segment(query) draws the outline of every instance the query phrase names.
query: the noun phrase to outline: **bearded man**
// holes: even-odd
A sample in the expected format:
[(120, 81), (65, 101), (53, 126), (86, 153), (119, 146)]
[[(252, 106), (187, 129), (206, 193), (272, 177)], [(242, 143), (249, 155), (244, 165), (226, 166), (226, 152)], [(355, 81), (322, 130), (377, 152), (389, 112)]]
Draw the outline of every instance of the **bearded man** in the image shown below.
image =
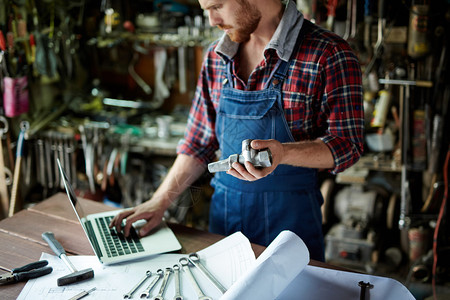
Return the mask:
[[(209, 47), (203, 63), (184, 138), (177, 148), (177, 157), (166, 178), (150, 200), (118, 215), (110, 224), (128, 235), (131, 224), (140, 218), (148, 221), (139, 234), (145, 235), (161, 222), (164, 212), (175, 199), (203, 173), (207, 164), (215, 160), (218, 149), (222, 160), (241, 151), (241, 141), (252, 138), (251, 148), (271, 150), (273, 162), (271, 167), (256, 168), (250, 163), (234, 163), (226, 173), (216, 173), (211, 183), (214, 189), (210, 207), (209, 227), (211, 232), (228, 235), (240, 230), (253, 243), (267, 245), (283, 230), (291, 230), (303, 239), (309, 250), (311, 259), (324, 260), (321, 207), (323, 201), (318, 185), (317, 170), (326, 170), (334, 174), (345, 170), (358, 160), (363, 150), (364, 121), (360, 65), (356, 57), (347, 43), (337, 35), (305, 20), (293, 1), (267, 0), (199, 0), (200, 6), (208, 12), (210, 24), (224, 30), (224, 36)], [(125, 228), (121, 226), (123, 218), (127, 220)]]

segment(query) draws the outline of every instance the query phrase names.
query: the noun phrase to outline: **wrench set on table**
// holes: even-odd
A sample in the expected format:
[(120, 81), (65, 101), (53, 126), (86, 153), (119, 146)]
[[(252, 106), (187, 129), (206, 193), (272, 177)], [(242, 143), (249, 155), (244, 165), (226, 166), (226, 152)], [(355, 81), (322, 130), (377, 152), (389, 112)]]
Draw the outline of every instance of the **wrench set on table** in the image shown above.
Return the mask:
[[(192, 253), (185, 257), (180, 258), (178, 263), (175, 264), (171, 267), (167, 267), (163, 270), (159, 268), (154, 274), (148, 269), (143, 277), (130, 291), (123, 296), (124, 299), (131, 299), (136, 292), (140, 289), (149, 278), (154, 277), (148, 286), (141, 292), (140, 297), (142, 299), (149, 299), (151, 296), (153, 288), (156, 292), (155, 286), (161, 281), (159, 290), (152, 299), (155, 300), (163, 300), (171, 278), (173, 273), (174, 281), (175, 295), (172, 300), (181, 300), (185, 299), (181, 293), (182, 287), (182, 278), (187, 278), (191, 286), (196, 293), (199, 300), (209, 300), (213, 298), (205, 295), (198, 281), (191, 270), (191, 268), (197, 268), (203, 276), (223, 294), (227, 291), (223, 286), (206, 268), (201, 262), (199, 255), (196, 253)], [(183, 272), (186, 276), (182, 276)]]

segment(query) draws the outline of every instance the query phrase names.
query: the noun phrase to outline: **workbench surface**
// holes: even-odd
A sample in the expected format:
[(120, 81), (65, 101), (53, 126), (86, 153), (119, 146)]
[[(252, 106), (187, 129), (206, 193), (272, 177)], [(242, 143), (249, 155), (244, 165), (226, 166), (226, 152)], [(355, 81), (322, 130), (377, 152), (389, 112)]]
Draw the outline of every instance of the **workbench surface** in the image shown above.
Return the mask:
[[(58, 193), (34, 206), (17, 213), (13, 216), (0, 221), (0, 267), (10, 269), (30, 263), (39, 259), (42, 252), (53, 254), (46, 242), (41, 237), (42, 232), (52, 231), (65, 249), (68, 255), (94, 255), (93, 251), (69, 202), (65, 193)], [(189, 253), (201, 250), (221, 240), (224, 236), (187, 227), (182, 225), (168, 223), (182, 245), (181, 253)], [(25, 285), (25, 281), (13, 284), (0, 286), (1, 299), (16, 299)], [(87, 214), (117, 209), (98, 202), (84, 199), (80, 199)], [(251, 244), (257, 258), (265, 248), (259, 245)], [(310, 265), (339, 269), (331, 265), (311, 260)], [(0, 273), (5, 272), (0, 269)]]

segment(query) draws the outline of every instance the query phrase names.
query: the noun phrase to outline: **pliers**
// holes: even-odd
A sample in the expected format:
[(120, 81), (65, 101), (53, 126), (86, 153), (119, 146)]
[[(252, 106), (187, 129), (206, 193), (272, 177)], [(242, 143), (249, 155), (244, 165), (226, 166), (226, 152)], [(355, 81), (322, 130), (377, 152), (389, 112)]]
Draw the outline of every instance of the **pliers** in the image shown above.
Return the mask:
[(40, 260), (42, 261), (37, 261), (26, 265), (21, 267), (10, 270), (10, 273), (0, 275), (0, 284), (13, 283), (23, 281), (30, 279), (39, 277), (48, 274), (52, 272), (53, 268), (48, 266), (48, 260)]

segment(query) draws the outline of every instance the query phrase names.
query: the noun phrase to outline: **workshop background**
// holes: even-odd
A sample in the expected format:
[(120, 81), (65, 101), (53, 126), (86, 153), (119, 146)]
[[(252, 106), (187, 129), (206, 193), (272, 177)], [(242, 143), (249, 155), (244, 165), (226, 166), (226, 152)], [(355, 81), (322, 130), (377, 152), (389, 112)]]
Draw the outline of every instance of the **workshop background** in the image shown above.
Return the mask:
[[(149, 199), (167, 172), (175, 157), (176, 145), (183, 134), (204, 52), (210, 43), (220, 37), (223, 32), (209, 26), (208, 19), (195, 0), (141, 0), (131, 1), (109, 0), (0, 0), (1, 97), (0, 114), (0, 219), (64, 190), (55, 161), (59, 157), (79, 196), (119, 207), (131, 207)], [(368, 273), (392, 277), (404, 283), (418, 299), (427, 298), (433, 286), (443, 295), (450, 295), (450, 227), (447, 216), (448, 182), (450, 73), (449, 66), (450, 0), (445, 0), (298, 0), (297, 5), (306, 18), (343, 36), (358, 55), (363, 73), (366, 134), (364, 155), (355, 166), (335, 176), (325, 172), (320, 173), (321, 190), (324, 196), (323, 219), (327, 262)], [(209, 184), (212, 175), (206, 172), (165, 214), (170, 221), (206, 230), (208, 226), (208, 207), (212, 190)]]

